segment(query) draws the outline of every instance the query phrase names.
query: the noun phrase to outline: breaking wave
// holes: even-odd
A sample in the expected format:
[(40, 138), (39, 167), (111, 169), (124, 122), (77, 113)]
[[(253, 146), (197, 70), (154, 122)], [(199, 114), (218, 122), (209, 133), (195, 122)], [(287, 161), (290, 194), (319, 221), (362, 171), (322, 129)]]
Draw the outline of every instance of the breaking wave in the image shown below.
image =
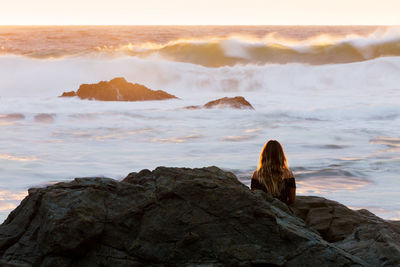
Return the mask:
[[(400, 27), (389, 27), (387, 28), (379, 28), (368, 34), (352, 33), (338, 36), (328, 32), (321, 32), (317, 35), (304, 38), (291, 38), (279, 35), (278, 31), (272, 32), (263, 36), (240, 34), (233, 33), (226, 36), (201, 36), (194, 38), (177, 37), (171, 40), (154, 40), (146, 38), (140, 40), (126, 39), (116, 40), (110, 43), (109, 36), (97, 37), (90, 36), (86, 37), (79, 35), (79, 42), (75, 33), (57, 38), (61, 33), (52, 33), (52, 37), (44, 36), (25, 40), (29, 45), (20, 47), (17, 39), (2, 43), (0, 33), (0, 54), (12, 54), (44, 59), (77, 56), (108, 56), (115, 57), (134, 56), (143, 58), (152, 57), (159, 57), (173, 61), (183, 62), (212, 67), (231, 66), (235, 65), (250, 64), (260, 65), (269, 64), (301, 63), (315, 65), (357, 62), (390, 56), (400, 56)], [(47, 41), (39, 42), (44, 37)]]
[(357, 62), (369, 60), (381, 57), (394, 56), (400, 56), (400, 31), (396, 35), (394, 30), (389, 34), (388, 32), (377, 34), (373, 37), (349, 36), (343, 39), (333, 38), (327, 35), (322, 35), (310, 40), (304, 41), (293, 41), (280, 39), (269, 36), (258, 40), (242, 37), (231, 37), (222, 39), (202, 40), (180, 40), (169, 43), (165, 45), (159, 45), (151, 43), (143, 45), (126, 45), (115, 48), (113, 47), (97, 47), (98, 51), (107, 52), (116, 55), (127, 55), (145, 57), (157, 55), (170, 60), (196, 64), (211, 67), (231, 66), (239, 64), (254, 64), (258, 65), (271, 64), (302, 63), (316, 65)]

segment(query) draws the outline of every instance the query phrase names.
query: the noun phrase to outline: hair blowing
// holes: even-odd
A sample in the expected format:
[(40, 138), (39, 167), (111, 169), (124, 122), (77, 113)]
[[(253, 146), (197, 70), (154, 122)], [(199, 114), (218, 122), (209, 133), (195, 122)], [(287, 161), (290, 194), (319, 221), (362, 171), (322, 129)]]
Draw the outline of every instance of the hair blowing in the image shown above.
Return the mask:
[(279, 197), (283, 185), (282, 181), (284, 172), (284, 169), (288, 169), (287, 162), (283, 149), (281, 145), (278, 141), (274, 140), (269, 140), (264, 146), (261, 153), (257, 170), (257, 177), (260, 182), (265, 185), (266, 189), (271, 195), (275, 197)]

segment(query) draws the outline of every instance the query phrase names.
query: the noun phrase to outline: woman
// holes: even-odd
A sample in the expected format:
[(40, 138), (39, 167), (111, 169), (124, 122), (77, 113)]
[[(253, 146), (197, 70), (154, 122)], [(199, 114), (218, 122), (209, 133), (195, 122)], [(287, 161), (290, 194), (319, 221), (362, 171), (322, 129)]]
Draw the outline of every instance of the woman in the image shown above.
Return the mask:
[(286, 158), (281, 144), (275, 140), (270, 140), (265, 144), (261, 153), (257, 170), (253, 174), (251, 181), (251, 190), (260, 189), (279, 199), (289, 205), (294, 204), (296, 195), (296, 188), (294, 175), (288, 167)]

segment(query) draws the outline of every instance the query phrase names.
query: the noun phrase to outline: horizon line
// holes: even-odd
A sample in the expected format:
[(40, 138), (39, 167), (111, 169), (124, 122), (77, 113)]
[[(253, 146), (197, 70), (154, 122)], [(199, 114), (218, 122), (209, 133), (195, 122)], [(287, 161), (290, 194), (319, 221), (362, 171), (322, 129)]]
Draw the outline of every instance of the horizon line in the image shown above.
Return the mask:
[(383, 26), (393, 27), (400, 26), (400, 24), (0, 24), (0, 27), (38, 27), (55, 26), (53, 27), (60, 26), (68, 27), (81, 26), (118, 26), (122, 27), (143, 26), (156, 26), (160, 27), (164, 26), (168, 27), (175, 26), (183, 27), (185, 26), (208, 27), (218, 27), (218, 26), (222, 27), (227, 26), (233, 27), (248, 26), (261, 27), (282, 26), (286, 26), (299, 27), (306, 26), (304, 27), (311, 26), (327, 26), (334, 27), (347, 26), (370, 27), (376, 27)]

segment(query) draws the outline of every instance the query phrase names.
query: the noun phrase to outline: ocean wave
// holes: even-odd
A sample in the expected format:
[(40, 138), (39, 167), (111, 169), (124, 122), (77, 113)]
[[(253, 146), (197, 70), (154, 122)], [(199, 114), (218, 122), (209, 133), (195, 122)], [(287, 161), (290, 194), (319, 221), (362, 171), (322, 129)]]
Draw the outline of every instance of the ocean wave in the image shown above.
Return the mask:
[(352, 35), (342, 38), (337, 38), (327, 35), (321, 35), (315, 38), (304, 41), (295, 41), (276, 38), (272, 36), (268, 36), (262, 39), (257, 39), (241, 36), (225, 38), (217, 38), (206, 40), (179, 40), (163, 45), (159, 45), (152, 43), (137, 45), (130, 44), (117, 47), (98, 47), (97, 51), (119, 56), (126, 55), (142, 57), (157, 56), (174, 61), (190, 63), (211, 67), (233, 66), (240, 64), (253, 64), (258, 65), (273, 64), (301, 63), (315, 65), (346, 63), (365, 61), (381, 57), (394, 56), (400, 56), (400, 31), (396, 30), (382, 33), (376, 33), (367, 37)]
[(257, 65), (272, 64), (301, 63), (315, 65), (356, 62), (390, 56), (400, 56), (400, 27), (389, 27), (387, 28), (379, 28), (370, 34), (364, 35), (353, 33), (339, 36), (325, 32), (303, 39), (296, 39), (279, 36), (279, 32), (273, 32), (261, 37), (252, 35), (238, 34), (233, 34), (226, 36), (203, 36), (195, 38), (178, 38), (167, 42), (149, 41), (132, 42), (123, 39), (111, 44), (99, 45), (100, 41), (95, 41), (88, 38), (82, 37), (80, 45), (64, 38), (52, 38), (48, 45), (37, 46), (36, 43), (20, 47), (13, 46), (13, 42), (0, 43), (0, 54), (6, 55), (14, 54), (43, 59), (82, 56), (107, 56), (116, 57), (133, 56), (145, 58), (150, 57), (160, 57), (173, 61), (191, 63), (208, 67), (234, 66), (240, 64), (253, 64)]
[[(196, 105), (227, 96), (243, 95), (257, 109), (266, 109), (276, 122), (284, 122), (294, 120), (303, 120), (317, 122), (326, 122), (342, 118), (359, 118), (372, 122), (384, 118), (399, 119), (392, 114), (398, 114), (398, 74), (400, 70), (400, 57), (389, 57), (348, 64), (311, 65), (299, 64), (272, 64), (257, 66), (251, 65), (216, 68), (208, 68), (198, 65), (155, 59), (140, 59), (136, 57), (129, 57), (106, 60), (79, 58), (70, 58), (54, 60), (40, 60), (14, 56), (0, 57), (0, 123), (23, 123), (25, 115), (31, 122), (31, 112), (53, 114), (52, 110), (37, 110), (28, 103), (23, 105), (16, 111), (8, 108), (20, 105), (20, 97), (51, 98), (61, 95), (64, 91), (77, 90), (82, 83), (93, 83), (118, 77), (124, 77), (129, 81), (139, 83), (153, 89), (161, 89), (185, 99), (185, 103), (177, 101), (177, 106)], [(285, 99), (289, 96), (296, 96), (307, 101), (295, 101), (288, 103), (278, 101), (266, 106), (265, 101), (273, 99)], [(362, 95), (362, 103), (386, 103), (385, 107), (380, 105), (353, 104), (346, 106), (344, 104), (359, 100)], [(168, 108), (171, 104), (157, 103), (157, 107)], [(64, 102), (81, 102), (75, 99), (63, 99)], [(149, 104), (137, 103), (137, 105), (147, 109)], [(92, 102), (86, 105), (100, 106), (103, 104)], [(337, 103), (343, 103), (344, 108), (337, 109)], [(126, 105), (118, 102), (118, 107)], [(141, 114), (130, 114), (136, 117)], [(93, 114), (95, 120), (98, 114)]]

